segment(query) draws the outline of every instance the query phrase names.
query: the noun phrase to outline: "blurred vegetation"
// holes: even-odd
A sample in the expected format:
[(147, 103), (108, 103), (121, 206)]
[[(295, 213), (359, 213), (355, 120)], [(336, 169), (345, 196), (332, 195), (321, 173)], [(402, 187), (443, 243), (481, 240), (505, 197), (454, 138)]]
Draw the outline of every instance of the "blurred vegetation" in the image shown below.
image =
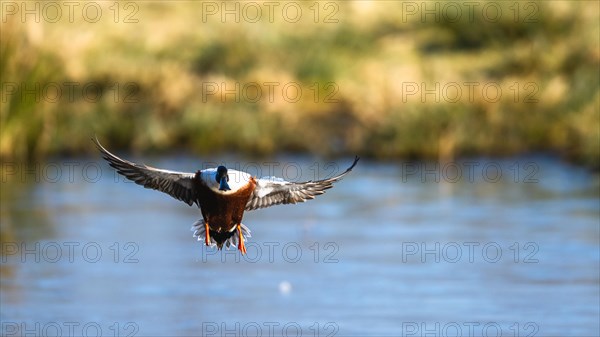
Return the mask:
[[(242, 1), (240, 23), (233, 16), (208, 15), (206, 2), (178, 1), (173, 2), (139, 2), (133, 7), (120, 2), (120, 13), (115, 13), (113, 2), (100, 2), (103, 16), (96, 22), (87, 22), (78, 8), (71, 21), (66, 6), (59, 21), (23, 19), (19, 14), (2, 13), (0, 64), (2, 83), (0, 154), (4, 160), (29, 160), (51, 154), (67, 155), (95, 151), (89, 139), (94, 133), (110, 148), (161, 152), (183, 148), (201, 154), (222, 151), (239, 151), (263, 156), (275, 152), (309, 152), (327, 156), (358, 154), (379, 158), (450, 158), (467, 155), (508, 155), (538, 151), (550, 151), (596, 169), (600, 167), (600, 13), (597, 1), (554, 1), (498, 2), (483, 12), (486, 2), (470, 8), (459, 3), (382, 1), (294, 2), (303, 9), (299, 22), (285, 19), (279, 5), (271, 18), (265, 6), (257, 23), (245, 16)], [(298, 86), (303, 91), (296, 101), (292, 99)], [(287, 97), (282, 92), (284, 85), (291, 84)], [(57, 86), (62, 95), (55, 99)], [(422, 11), (434, 8), (437, 14)]]

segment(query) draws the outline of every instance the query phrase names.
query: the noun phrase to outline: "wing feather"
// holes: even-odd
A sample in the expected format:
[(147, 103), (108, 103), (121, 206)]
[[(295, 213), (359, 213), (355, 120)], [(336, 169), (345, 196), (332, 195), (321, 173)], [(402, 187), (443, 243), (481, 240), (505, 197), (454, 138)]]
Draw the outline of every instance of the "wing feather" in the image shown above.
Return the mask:
[(108, 162), (110, 166), (116, 169), (118, 173), (139, 185), (166, 193), (174, 198), (182, 201), (191, 206), (194, 203), (199, 204), (194, 181), (196, 174), (165, 170), (155, 168), (141, 164), (137, 164), (120, 158), (105, 149), (99, 142), (97, 138), (92, 139), (102, 154), (103, 158)]
[(294, 204), (313, 199), (317, 196), (325, 193), (326, 190), (332, 188), (333, 184), (342, 178), (352, 170), (358, 161), (360, 157), (355, 157), (354, 161), (350, 167), (342, 173), (334, 177), (323, 180), (303, 182), (289, 182), (276, 178), (271, 177), (258, 179), (256, 187), (251, 197), (247, 203), (245, 209), (248, 210), (253, 210), (281, 204)]

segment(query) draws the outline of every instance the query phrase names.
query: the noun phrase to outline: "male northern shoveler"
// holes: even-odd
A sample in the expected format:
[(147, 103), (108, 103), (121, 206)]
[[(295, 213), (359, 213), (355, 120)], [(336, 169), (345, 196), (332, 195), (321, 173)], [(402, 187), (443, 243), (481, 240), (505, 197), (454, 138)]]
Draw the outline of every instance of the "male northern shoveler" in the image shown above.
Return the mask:
[(303, 182), (288, 182), (279, 178), (270, 177), (257, 179), (247, 173), (228, 169), (223, 166), (202, 170), (195, 173), (186, 173), (159, 169), (121, 159), (107, 151), (96, 138), (92, 139), (111, 167), (115, 168), (118, 173), (140, 185), (163, 192), (192, 206), (195, 202), (204, 218), (193, 224), (194, 235), (199, 241), (203, 238), (207, 246), (217, 245), (220, 250), (224, 246), (236, 245), (243, 255), (246, 251), (244, 240), (250, 237), (250, 230), (241, 223), (244, 211), (258, 209), (280, 204), (293, 204), (306, 201), (322, 194), (353, 169), (359, 159), (357, 156), (348, 169), (335, 177), (323, 180)]

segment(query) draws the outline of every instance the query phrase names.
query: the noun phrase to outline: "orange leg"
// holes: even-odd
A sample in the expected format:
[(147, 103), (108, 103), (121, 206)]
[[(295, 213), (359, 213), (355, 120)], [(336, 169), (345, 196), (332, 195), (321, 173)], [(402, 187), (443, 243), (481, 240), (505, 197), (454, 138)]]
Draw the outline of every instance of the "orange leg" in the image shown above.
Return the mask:
[(237, 228), (239, 236), (239, 241), (238, 248), (241, 252), (242, 255), (246, 254), (246, 249), (242, 232), (241, 225), (239, 224), (238, 223)]
[(210, 241), (209, 225), (207, 221), (205, 221), (205, 244), (206, 246), (210, 246)]

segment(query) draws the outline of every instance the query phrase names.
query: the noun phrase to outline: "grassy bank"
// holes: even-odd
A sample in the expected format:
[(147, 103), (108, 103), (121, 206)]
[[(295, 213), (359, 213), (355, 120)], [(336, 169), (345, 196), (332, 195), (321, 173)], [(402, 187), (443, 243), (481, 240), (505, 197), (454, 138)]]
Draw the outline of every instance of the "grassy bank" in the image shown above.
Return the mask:
[[(212, 15), (212, 2), (138, 2), (133, 8), (122, 4), (117, 14), (111, 3), (99, 2), (103, 15), (95, 23), (76, 13), (72, 19), (65, 14), (56, 22), (28, 20), (4, 13), (1, 29), (0, 73), (2, 80), (0, 155), (7, 160), (33, 159), (52, 154), (73, 154), (95, 151), (88, 138), (96, 133), (108, 147), (159, 152), (185, 148), (200, 154), (228, 150), (262, 154), (285, 151), (311, 152), (324, 155), (359, 154), (380, 158), (449, 158), (472, 154), (507, 155), (535, 151), (551, 151), (588, 166), (600, 168), (600, 88), (599, 3), (592, 1), (496, 2), (484, 12), (484, 6), (445, 8), (445, 3), (413, 3), (385, 1), (317, 3), (294, 2), (303, 11), (298, 21), (276, 7), (271, 18), (263, 5), (261, 18), (254, 23), (253, 9), (240, 2), (240, 17)], [(425, 14), (426, 8), (434, 8), (438, 14)]]

